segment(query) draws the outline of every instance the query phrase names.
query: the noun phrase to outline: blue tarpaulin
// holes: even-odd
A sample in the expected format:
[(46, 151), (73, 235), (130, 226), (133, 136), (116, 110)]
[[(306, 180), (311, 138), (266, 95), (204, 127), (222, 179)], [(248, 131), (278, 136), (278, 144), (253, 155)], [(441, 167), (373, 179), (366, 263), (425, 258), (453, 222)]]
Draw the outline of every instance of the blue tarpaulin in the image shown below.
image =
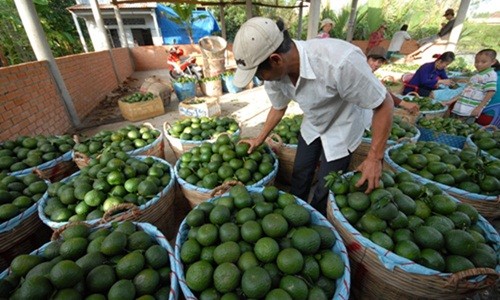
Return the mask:
[[(159, 25), (163, 38), (163, 45), (182, 44), (191, 44), (190, 40), (185, 28), (181, 25), (174, 22), (171, 18), (176, 18), (177, 16), (176, 12), (171, 8), (164, 5), (158, 4), (156, 11)], [(193, 42), (197, 44), (199, 39), (209, 35), (212, 35), (216, 32), (220, 32), (220, 28), (211, 12), (194, 10), (192, 13), (192, 18), (194, 21), (192, 25), (193, 37)]]

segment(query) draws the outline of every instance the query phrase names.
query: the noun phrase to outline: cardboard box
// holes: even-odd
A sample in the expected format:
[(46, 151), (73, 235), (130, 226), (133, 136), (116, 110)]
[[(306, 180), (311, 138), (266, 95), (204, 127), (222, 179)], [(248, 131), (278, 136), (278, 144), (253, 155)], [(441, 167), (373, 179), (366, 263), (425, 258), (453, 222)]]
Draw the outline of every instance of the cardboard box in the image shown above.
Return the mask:
[(153, 99), (148, 101), (131, 103), (124, 102), (120, 100), (118, 102), (120, 110), (122, 115), (126, 120), (133, 121), (137, 121), (146, 119), (154, 117), (161, 115), (165, 113), (164, 106), (162, 100), (158, 95)]
[(221, 114), (221, 108), (219, 102), (219, 97), (197, 97), (191, 100), (185, 101), (179, 103), (179, 114), (183, 117), (208, 117), (217, 116)]

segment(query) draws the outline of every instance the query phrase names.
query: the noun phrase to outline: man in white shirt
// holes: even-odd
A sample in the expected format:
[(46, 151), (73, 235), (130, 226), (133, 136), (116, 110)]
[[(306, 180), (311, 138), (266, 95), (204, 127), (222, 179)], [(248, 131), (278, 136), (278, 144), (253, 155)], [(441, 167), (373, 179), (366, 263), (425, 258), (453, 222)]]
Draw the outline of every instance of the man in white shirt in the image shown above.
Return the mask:
[(410, 40), (411, 36), (407, 33), (408, 26), (409, 25), (405, 24), (401, 27), (400, 31), (397, 31), (393, 36), (389, 45), (387, 55), (387, 59), (390, 59), (393, 54), (398, 54), (405, 40)]
[(234, 56), (238, 67), (234, 80), (234, 85), (243, 87), (255, 76), (265, 81), (265, 88), (272, 105), (262, 130), (256, 138), (245, 140), (250, 146), (250, 152), (265, 141), (267, 136), (283, 117), (289, 103), (293, 99), (298, 103), (304, 114), (291, 183), (291, 193), (302, 199), (307, 200), (314, 172), (319, 159), (318, 183), (311, 204), (325, 216), (328, 194), (324, 178), (331, 171), (346, 170), (349, 164), (351, 153), (360, 145), (365, 126), (363, 119), (365, 109), (372, 109), (374, 113), (372, 121), (373, 138), (370, 151), (366, 159), (358, 168), (363, 174), (357, 185), (367, 184), (366, 193), (378, 187), (381, 174), (385, 145), (391, 129), (392, 119), (393, 103), (385, 88), (374, 75), (366, 62), (366, 58), (360, 49), (344, 41), (335, 39), (313, 39), (306, 41), (292, 40), (282, 21), (275, 22), (267, 18), (255, 17), (244, 23), (236, 35), (233, 47)]

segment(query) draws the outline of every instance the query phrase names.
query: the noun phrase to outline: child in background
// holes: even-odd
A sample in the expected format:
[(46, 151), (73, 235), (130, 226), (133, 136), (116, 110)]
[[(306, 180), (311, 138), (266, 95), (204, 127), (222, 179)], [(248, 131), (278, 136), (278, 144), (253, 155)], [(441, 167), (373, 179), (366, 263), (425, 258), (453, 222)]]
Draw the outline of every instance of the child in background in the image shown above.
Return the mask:
[(333, 28), (335, 25), (335, 24), (331, 19), (327, 18), (323, 20), (322, 19), (320, 26), (320, 30), (317, 36), (317, 38), (330, 38), (330, 32)]
[(443, 105), (449, 105), (454, 104), (451, 113), (459, 118), (467, 119), (470, 117), (478, 118), (484, 108), (489, 102), (495, 93), (496, 91), (497, 79), (497, 75), (492, 66), (496, 63), (496, 51), (492, 49), (485, 49), (478, 52), (475, 57), (475, 68), (477, 69), (478, 73), (471, 77), (469, 82), (461, 94), (449, 101), (443, 103)]

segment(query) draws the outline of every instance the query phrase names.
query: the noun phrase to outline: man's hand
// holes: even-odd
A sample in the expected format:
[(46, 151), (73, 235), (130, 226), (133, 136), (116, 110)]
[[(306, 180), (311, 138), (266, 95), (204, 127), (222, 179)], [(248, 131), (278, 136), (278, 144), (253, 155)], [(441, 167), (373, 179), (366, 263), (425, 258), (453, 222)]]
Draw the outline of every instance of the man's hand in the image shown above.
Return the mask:
[(239, 143), (246, 143), (250, 145), (249, 149), (248, 150), (248, 154), (250, 154), (258, 147), (262, 144), (262, 141), (259, 141), (258, 138), (253, 138), (251, 139), (243, 139), (238, 142)]
[(358, 182), (356, 183), (356, 187), (361, 187), (367, 180), (368, 184), (368, 187), (365, 193), (368, 194), (374, 189), (379, 187), (380, 180), (382, 171), (382, 160), (367, 158), (358, 166), (357, 171), (361, 171), (362, 176)]
[(412, 114), (415, 115), (419, 113), (419, 105), (416, 103), (408, 102), (403, 100), (402, 102), (401, 100), (400, 106), (404, 108), (404, 109), (408, 111)]

